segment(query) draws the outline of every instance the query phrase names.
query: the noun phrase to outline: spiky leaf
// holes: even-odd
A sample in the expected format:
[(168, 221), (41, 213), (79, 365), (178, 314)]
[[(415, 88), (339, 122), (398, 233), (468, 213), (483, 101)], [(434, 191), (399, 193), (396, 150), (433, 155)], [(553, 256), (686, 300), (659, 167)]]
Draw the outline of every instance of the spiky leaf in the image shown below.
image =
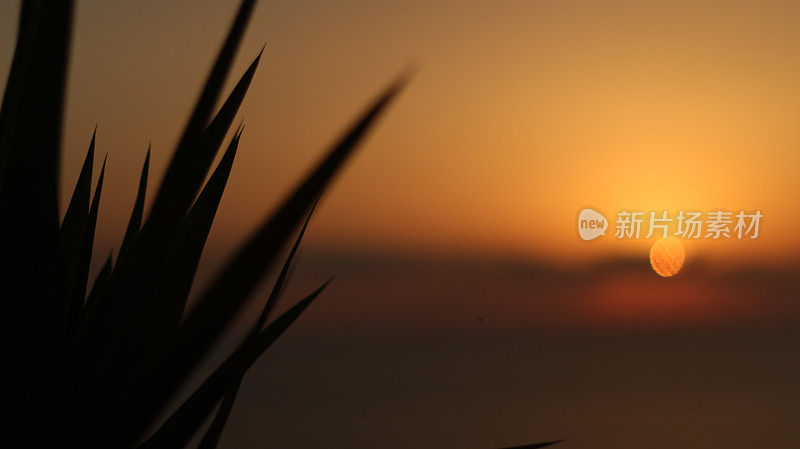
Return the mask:
[(136, 432), (140, 432), (150, 424), (158, 412), (172, 396), (185, 378), (197, 365), (231, 320), (234, 314), (240, 310), (265, 271), (274, 260), (286, 241), (319, 195), (351, 154), (376, 119), (405, 83), (405, 75), (391, 84), (355, 123), (316, 168), (270, 218), (263, 223), (225, 267), (198, 301), (184, 322), (175, 344), (152, 371), (141, 395), (147, 399), (139, 402), (142, 421), (128, 420), (131, 424), (139, 427)]
[(149, 165), (150, 159), (151, 147), (149, 144), (141, 174), (136, 197), (127, 228), (120, 247), (120, 257), (127, 253), (127, 250), (140, 230), (143, 217), (144, 205), (146, 197), (146, 190), (149, 171)]
[(322, 286), (288, 310), (273, 322), (254, 339), (246, 341), (189, 396), (183, 403), (152, 436), (141, 445), (139, 449), (172, 448), (185, 445), (221, 398), (229, 385), (243, 374), (272, 343), (285, 331), (328, 285), (327, 281)]
[[(294, 258), (298, 250), (317, 203), (311, 209), (277, 278), (269, 296), (265, 303), (260, 315), (247, 338), (251, 341), (258, 336), (282, 294), (291, 269)], [(214, 418), (199, 445), (199, 449), (216, 449), (231, 412), (243, 379), (243, 375), (234, 380), (226, 392)]]

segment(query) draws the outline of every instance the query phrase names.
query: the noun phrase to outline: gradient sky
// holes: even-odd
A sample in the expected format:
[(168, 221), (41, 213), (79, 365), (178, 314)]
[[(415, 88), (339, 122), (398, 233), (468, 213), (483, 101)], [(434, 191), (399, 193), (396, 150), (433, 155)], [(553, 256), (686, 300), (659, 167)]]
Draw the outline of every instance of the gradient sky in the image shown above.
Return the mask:
[[(265, 42), (267, 49), (239, 116), (247, 126), (198, 276), (200, 287), (380, 89), (409, 65), (420, 70), (327, 195), (306, 238), (308, 275), (298, 289), (308, 289), (333, 274), (349, 274), (319, 315), (335, 326), (355, 315), (366, 328), (376, 323), (412, 326), (470, 325), (482, 313), (506, 328), (560, 325), (715, 324), (800, 316), (791, 298), (799, 245), (796, 167), (800, 166), (800, 28), (800, 5), (792, 2), (482, 1), (435, 2), (423, 1), (260, 2), (228, 85), (232, 85)], [(78, 4), (68, 96), (62, 171), (62, 203), (68, 200), (95, 123), (99, 125), (96, 166), (110, 154), (94, 256), (99, 261), (118, 245), (128, 220), (147, 143), (153, 143), (150, 199), (237, 5), (238, 1), (162, 1), (116, 2), (85, 0)], [(584, 243), (576, 235), (576, 215), (585, 206), (613, 215), (621, 209), (761, 210), (764, 215), (758, 240), (685, 241), (688, 261), (684, 279), (668, 284), (627, 272), (625, 260), (646, 262), (651, 241), (606, 238)], [(18, 2), (0, 4), (0, 76), (5, 77), (11, 56)], [(491, 268), (482, 276), (480, 259), (530, 264), (533, 271), (517, 279)], [(765, 287), (766, 275), (732, 280), (715, 272), (750, 268), (780, 279)], [(429, 317), (418, 316), (412, 305), (431, 307)], [(559, 271), (582, 267), (578, 279)], [(381, 273), (363, 269), (376, 260)]]
[[(634, 0), (262, 1), (256, 7), (227, 91), (266, 42), (266, 50), (240, 113), (246, 129), (198, 274), (194, 293), (208, 283), (217, 268), (360, 111), (392, 79), (409, 65), (420, 70), (334, 184), (315, 216), (284, 306), (337, 274), (335, 282), (248, 375), (221, 447), (496, 447), (566, 437), (570, 448), (715, 447), (800, 447), (798, 366), (800, 211), (796, 203), (800, 188), (800, 1), (681, 0), (652, 2)], [(147, 144), (153, 142), (149, 198), (154, 192), (239, 0), (78, 0), (69, 82), (61, 183), (62, 212), (71, 193), (95, 124), (99, 124), (95, 167), (109, 154), (95, 248), (96, 260), (118, 247), (128, 220)], [(661, 279), (647, 267), (650, 241), (578, 240), (575, 221), (584, 206), (612, 216), (619, 210), (761, 210), (765, 215), (758, 240), (688, 241), (686, 267), (675, 279)], [(6, 78), (12, 54), (19, 0), (0, 1), (0, 78)], [(260, 305), (255, 300), (243, 319), (252, 318)]]
[[(575, 235), (575, 213), (587, 205), (612, 215), (620, 209), (760, 209), (766, 214), (758, 242), (698, 242), (688, 254), (744, 263), (791, 257), (800, 241), (795, 225), (800, 218), (792, 193), (798, 191), (800, 88), (800, 6), (795, 2), (681, 1), (677, 2), (425, 1), (295, 1), (260, 3), (237, 60), (236, 77), (266, 42), (267, 50), (240, 116), (246, 124), (245, 137), (215, 226), (211, 248), (234, 246), (267, 212), (361, 108), (390, 79), (409, 64), (422, 69), (333, 189), (308, 240), (316, 246), (430, 254), (486, 253), (580, 261), (613, 253), (646, 254), (648, 242), (580, 242)], [(153, 190), (236, 7), (236, 1), (161, 1), (115, 2), (84, 0), (78, 5), (67, 109), (61, 198), (68, 199), (94, 124), (99, 123), (97, 163), (109, 152), (107, 195), (101, 210), (100, 247), (119, 241), (135, 194), (136, 179), (148, 142), (153, 141)], [(10, 61), (18, 1), (0, 5), (0, 73), (4, 78)]]

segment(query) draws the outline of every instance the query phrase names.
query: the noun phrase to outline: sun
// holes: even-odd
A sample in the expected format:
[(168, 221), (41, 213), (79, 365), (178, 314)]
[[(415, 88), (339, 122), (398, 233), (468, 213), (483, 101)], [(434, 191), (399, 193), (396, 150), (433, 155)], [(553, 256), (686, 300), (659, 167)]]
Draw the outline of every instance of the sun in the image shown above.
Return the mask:
[(652, 267), (656, 273), (663, 277), (670, 277), (676, 275), (681, 269), (685, 261), (685, 252), (682, 244), (680, 240), (674, 237), (668, 237), (670, 238), (657, 240), (650, 249), (650, 262)]

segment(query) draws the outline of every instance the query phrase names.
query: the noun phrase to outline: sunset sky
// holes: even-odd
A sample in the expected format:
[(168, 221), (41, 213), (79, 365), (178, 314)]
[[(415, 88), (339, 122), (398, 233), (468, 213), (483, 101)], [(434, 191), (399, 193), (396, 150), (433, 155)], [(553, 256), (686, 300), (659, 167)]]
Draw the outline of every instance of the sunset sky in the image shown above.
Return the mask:
[[(417, 67), (418, 75), (329, 194), (309, 237), (309, 246), (421, 254), (487, 254), (579, 262), (620, 253), (645, 254), (650, 242), (597, 241), (587, 245), (576, 238), (574, 216), (585, 205), (612, 215), (621, 209), (761, 209), (766, 216), (757, 242), (690, 242), (689, 254), (736, 264), (761, 263), (794, 257), (800, 238), (794, 227), (800, 218), (792, 193), (800, 188), (794, 169), (800, 163), (798, 121), (800, 114), (800, 30), (796, 27), (800, 6), (792, 2), (713, 2), (475, 1), (441, 2), (299, 1), (262, 3), (257, 9), (238, 59), (236, 79), (265, 42), (268, 46), (240, 116), (247, 128), (214, 230), (211, 247), (220, 252), (236, 244), (265, 214), (374, 94), (404, 67)], [(101, 208), (100, 249), (119, 241), (135, 194), (136, 180), (148, 142), (153, 141), (153, 174), (150, 188), (154, 190), (237, 2), (201, 1), (82, 2), (78, 4), (67, 108), (61, 199), (68, 199), (95, 123), (99, 124), (97, 164), (109, 152), (107, 194)], [(0, 74), (5, 76), (11, 56), (17, 1), (0, 5)]]
[[(219, 267), (381, 89), (406, 68), (417, 72), (327, 193), (312, 222), (283, 307), (335, 276), (334, 283), (248, 376), (254, 380), (233, 416), (226, 448), (259, 447), (269, 440), (281, 447), (493, 447), (568, 437), (569, 448), (752, 447), (798, 447), (800, 388), (796, 380), (800, 317), (800, 226), (800, 2), (708, 0), (640, 1), (553, 0), (443, 1), (296, 0), (258, 3), (226, 90), (226, 94), (265, 43), (267, 47), (238, 117), (246, 128), (192, 293), (207, 285)], [(151, 201), (196, 97), (239, 3), (235, 0), (78, 0), (62, 151), (61, 208), (63, 214), (97, 123), (94, 183), (105, 153), (109, 157), (94, 252), (97, 263), (119, 247), (131, 210), (146, 149), (153, 142), (148, 196)], [(685, 241), (686, 264), (675, 278), (659, 278), (647, 264), (653, 239), (617, 240), (612, 233), (593, 241), (580, 241), (575, 221), (581, 208), (593, 208), (613, 220), (619, 210), (762, 211), (759, 238)], [(0, 78), (6, 79), (13, 51), (19, 0), (0, 2)], [(255, 302), (241, 320), (253, 319), (260, 304)], [(292, 406), (270, 409), (273, 399)]]

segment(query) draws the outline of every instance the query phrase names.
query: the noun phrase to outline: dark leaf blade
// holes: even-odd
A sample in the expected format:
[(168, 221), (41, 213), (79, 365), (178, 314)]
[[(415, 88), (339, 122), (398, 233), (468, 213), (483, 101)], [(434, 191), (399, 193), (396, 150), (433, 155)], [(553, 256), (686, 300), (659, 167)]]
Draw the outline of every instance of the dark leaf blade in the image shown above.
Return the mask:
[[(218, 98), (254, 6), (255, 0), (243, 0), (225, 41), (187, 124), (153, 202), (150, 212), (137, 237), (126, 249), (126, 256), (118, 258), (107, 294), (115, 300), (100, 302), (83, 326), (72, 362), (76, 374), (70, 378), (82, 385), (79, 395), (86, 396), (83, 391), (103, 400), (107, 409), (124, 410), (128, 404), (114, 396), (124, 391), (123, 395), (129, 396), (132, 389), (127, 384), (133, 381), (141, 367), (134, 354), (141, 353), (139, 343), (131, 336), (140, 335), (139, 320), (142, 308), (139, 298), (150, 299), (156, 288), (155, 284), (162, 266), (161, 253), (174, 236), (208, 169), (192, 170), (189, 180), (182, 171), (181, 167), (194, 165), (192, 160), (203, 143), (209, 118)], [(228, 120), (221, 118), (226, 114), (235, 113), (252, 71), (248, 71), (240, 88), (230, 97), (216, 124), (217, 129)], [(115, 432), (114, 436), (91, 435), (85, 430), (78, 430), (82, 435), (76, 438), (91, 439), (100, 446), (113, 439), (124, 445), (133, 443), (130, 436)], [(88, 410), (89, 397), (81, 406), (84, 411), (98, 416), (110, 428), (118, 424), (112, 422), (118, 414)], [(106, 386), (92, 387), (95, 381), (105, 379)], [(82, 422), (82, 413), (75, 413), (76, 422)]]
[[(79, 338), (85, 329), (88, 317), (87, 312), (94, 310), (94, 306), (90, 309), (85, 309), (85, 299), (97, 220), (104, 179), (107, 156), (104, 160), (90, 208), (87, 224), (83, 238), (79, 263), (75, 270), (72, 282), (72, 290), (63, 305), (64, 309), (62, 314), (64, 318), (61, 324), (60, 356), (62, 368), (59, 372), (57, 382), (60, 387), (64, 398), (71, 397), (73, 400), (80, 395), (73, 382), (75, 374), (67, 368), (72, 361), (75, 349), (80, 343)], [(77, 419), (77, 414), (70, 413), (69, 419)], [(78, 404), (83, 398), (75, 402), (71, 405)], [(73, 401), (65, 400), (63, 405)]]
[[(247, 338), (252, 341), (257, 338), (283, 291), (290, 272), (293, 260), (297, 252), (319, 199), (319, 197), (312, 207), (277, 278), (275, 283), (258, 319)], [(213, 421), (200, 442), (199, 449), (216, 449), (231, 412), (243, 378), (243, 373), (227, 390)]]
[[(188, 242), (187, 247), (199, 249), (183, 255), (179, 254), (164, 258), (165, 249), (174, 249), (176, 242), (180, 243), (185, 230), (185, 218), (173, 229), (145, 224), (133, 241), (122, 250), (117, 263), (116, 279), (112, 281), (112, 290), (118, 292), (114, 296), (120, 298), (118, 311), (109, 313), (100, 309), (98, 316), (111, 317), (92, 324), (107, 327), (103, 332), (117, 335), (111, 337), (122, 341), (121, 345), (138, 354), (120, 359), (124, 362), (135, 359), (135, 364), (145, 368), (149, 366), (153, 345), (146, 343), (164, 336), (162, 330), (169, 331), (169, 326), (156, 330), (151, 326), (155, 323), (159, 325), (163, 322), (179, 322), (187, 298), (165, 300), (164, 295), (174, 298), (181, 296), (184, 291), (188, 294), (208, 231), (204, 232), (199, 244)], [(187, 167), (204, 178), (208, 167), (215, 156), (222, 140), (242, 101), (258, 63), (257, 57), (227, 99), (225, 103), (203, 134), (200, 145), (195, 154), (194, 167)], [(121, 320), (127, 321), (127, 326), (105, 325)], [(195, 192), (186, 191), (187, 199), (194, 199)], [(171, 277), (176, 269), (182, 272), (175, 279)], [(206, 225), (209, 229), (213, 220), (213, 212)], [(129, 367), (121, 366), (120, 372), (130, 372)], [(163, 341), (156, 344), (159, 350), (164, 347)], [(127, 257), (131, 252), (132, 261), (128, 264)], [(137, 360), (140, 355), (146, 360)], [(216, 213), (216, 203), (212, 208)]]
[(40, 435), (41, 442), (25, 442), (34, 446), (48, 446), (40, 415), (47, 406), (40, 383), (53, 373), (47, 369), (56, 360), (57, 352), (53, 339), (57, 338), (59, 306), (58, 295), (61, 263), (58, 198), (60, 149), (67, 63), (70, 44), (73, 1), (50, 2), (27, 0), (22, 3), (17, 42), (0, 109), (0, 263), (4, 268), (0, 273), (0, 284), (3, 288), (0, 347), (8, 364), (16, 368), (7, 373), (10, 387), (3, 402), (19, 405), (12, 417), (0, 424), (0, 445), (13, 447), (15, 435)]
[(113, 255), (110, 253), (107, 259), (97, 276), (93, 285), (88, 295), (84, 309), (87, 310), (91, 310), (102, 297), (108, 285), (113, 269)]
[(188, 294), (207, 239), (228, 181), (241, 137), (243, 129), (239, 129), (230, 143), (220, 162), (185, 219), (185, 223), (180, 235), (181, 242), (176, 253), (180, 259), (175, 265), (176, 271), (170, 275), (172, 282), (166, 295), (166, 300), (171, 301), (176, 299), (180, 300), (180, 305), (175, 311), (177, 315), (174, 324), (176, 328), (180, 321)]
[(24, 181), (24, 176), (30, 175), (30, 185), (40, 185), (42, 190), (36, 191), (52, 197), (52, 203), (35, 205), (49, 207), (51, 213), (57, 215), (58, 159), (60, 148), (60, 137), (68, 57), (71, 40), (71, 23), (74, 1), (64, 1), (55, 3), (27, 0), (22, 5), (16, 44), (0, 110), (0, 186), (8, 179)]
[(127, 250), (140, 230), (143, 217), (144, 206), (146, 195), (147, 180), (148, 180), (151, 145), (148, 148), (141, 173), (136, 197), (127, 228), (120, 247), (120, 257), (127, 253)]
[[(183, 272), (175, 279), (169, 281), (171, 291), (166, 294), (171, 297), (181, 296), (185, 290), (187, 295), (207, 236), (209, 231), (228, 177), (229, 166), (223, 180), (224, 163), (212, 174), (212, 178), (219, 178), (210, 183), (210, 192), (201, 191), (200, 196), (205, 197), (203, 201), (196, 201), (178, 228), (172, 233), (156, 233), (148, 243), (154, 248), (162, 248), (185, 237), (188, 228), (190, 242), (185, 243), (192, 251), (184, 257), (184, 262), (173, 266)], [(199, 147), (195, 153), (192, 166), (184, 167), (187, 171), (192, 171), (204, 178), (208, 169), (217, 153), (218, 149), (236, 114), (249, 87), (261, 56), (260, 53), (249, 67), (212, 121), (203, 133)], [(194, 198), (196, 188), (185, 191), (185, 197), (190, 200)], [(241, 127), (235, 134), (233, 145), (237, 147), (241, 134)], [(235, 152), (235, 147), (229, 156), (223, 156), (223, 160), (231, 163)], [(157, 302), (161, 300), (160, 295), (152, 295)], [(180, 308), (181, 314), (185, 303), (185, 297)], [(214, 202), (213, 196), (218, 196)], [(185, 182), (182, 186), (189, 185)]]
[(169, 227), (177, 224), (187, 211), (207, 172), (211, 160), (203, 167), (199, 167), (195, 159), (195, 150), (199, 145), (230, 69), (255, 4), (255, 0), (243, 0), (227, 37), (218, 55), (170, 163), (155, 197), (152, 209), (148, 221), (148, 225)]
[(256, 338), (245, 342), (191, 394), (173, 414), (160, 426), (158, 430), (138, 448), (147, 449), (182, 447), (186, 444), (222, 397), (232, 380), (239, 378), (278, 337), (297, 319), (328, 285), (329, 281), (292, 307), (259, 333)]
[[(210, 217), (206, 224), (188, 226), (198, 228), (194, 233), (203, 237), (199, 240), (185, 243), (192, 251), (184, 256), (178, 255), (183, 261), (164, 264), (163, 252), (165, 248), (174, 248), (175, 242), (180, 242), (186, 232), (186, 221), (194, 221), (182, 217), (182, 222), (174, 229), (170, 230), (165, 228), (155, 229), (147, 224), (141, 231), (143, 240), (138, 243), (137, 261), (139, 265), (145, 259), (151, 273), (144, 278), (155, 280), (143, 285), (135, 280), (133, 288), (125, 288), (125, 290), (136, 290), (143, 299), (138, 306), (132, 303), (130, 314), (141, 314), (141, 309), (148, 310), (160, 308), (170, 317), (176, 317), (175, 307), (161, 307), (164, 293), (170, 297), (180, 296), (184, 290), (188, 293), (200, 256), (218, 204), (218, 199), (210, 215), (206, 213), (203, 217)], [(216, 155), (221, 142), (238, 110), (254, 74), (260, 58), (260, 53), (247, 70), (203, 134), (191, 165), (183, 168), (204, 178), (208, 168)], [(118, 264), (123, 270), (137, 267), (128, 267), (124, 257), (131, 245), (127, 245), (121, 254)], [(179, 307), (177, 315), (179, 321), (185, 301), (184, 297), (182, 301), (170, 300), (168, 306), (175, 305)], [(146, 324), (143, 328), (133, 328), (128, 332), (135, 335), (144, 333), (153, 334)], [(194, 200), (195, 189), (184, 192), (185, 199)], [(225, 180), (218, 191), (220, 197), (229, 174), (224, 173)], [(170, 278), (175, 268), (182, 272), (174, 279)], [(166, 287), (159, 281), (167, 273)], [(240, 137), (240, 131), (236, 131), (236, 145)], [(215, 189), (219, 183), (215, 180), (211, 185)], [(161, 317), (162, 313), (155, 313), (154, 316)], [(204, 204), (204, 210), (212, 205)], [(180, 187), (184, 187), (189, 184), (184, 182)], [(202, 227), (208, 228), (205, 232), (201, 231)], [(195, 215), (191, 209), (188, 215)]]
[(399, 82), (392, 84), (388, 90), (374, 103), (357, 123), (333, 149), (322, 162), (289, 198), (259, 229), (249, 240), (225, 268), (198, 303), (187, 320), (184, 337), (189, 346), (197, 346), (191, 343), (197, 339), (210, 340), (207, 330), (221, 328), (218, 317), (231, 315), (244, 300), (298, 223), (307, 212), (324, 187), (332, 178), (378, 115), (399, 90), (403, 83)]
[(290, 273), (294, 258), (301, 244), (309, 223), (320, 198), (318, 196), (308, 213), (307, 217), (300, 230), (275, 282), (275, 283), (258, 319), (250, 333), (250, 338), (255, 338), (257, 334), (261, 331), (282, 294)]
[(230, 174), (243, 130), (240, 128), (230, 142), (222, 159), (204, 187), (186, 218), (173, 246), (166, 256), (165, 270), (159, 283), (160, 289), (154, 296), (154, 300), (146, 302), (151, 308), (143, 314), (142, 334), (136, 338), (151, 345), (153, 354), (163, 346), (163, 341), (171, 341), (177, 332), (202, 253)]
[(225, 427), (232, 411), (237, 396), (241, 386), (241, 378), (226, 390), (223, 397), (222, 401), (216, 413), (212, 422), (198, 445), (198, 449), (216, 449), (218, 445)]
[(14, 132), (14, 122), (22, 109), (24, 96), (27, 92), (26, 85), (31, 75), (35, 70), (36, 60), (36, 39), (38, 32), (39, 13), (34, 1), (22, 1), (20, 17), (18, 24), (16, 43), (10, 69), (8, 75), (0, 108), (0, 180), (4, 177), (4, 171), (12, 146), (4, 143), (8, 134)]
[(29, 1), (23, 3), (17, 43), (0, 111), (0, 209), (5, 217), (8, 212), (16, 213), (15, 220), (2, 220), (3, 226), (28, 221), (31, 225), (24, 227), (13, 239), (20, 241), (29, 236), (36, 238), (31, 231), (46, 227), (43, 231), (51, 235), (58, 230), (58, 171), (67, 63), (71, 34), (72, 1), (51, 3)]
[(61, 268), (62, 274), (58, 301), (60, 302), (59, 308), (60, 312), (58, 317), (61, 334), (59, 340), (64, 345), (68, 344), (66, 337), (70, 324), (75, 318), (74, 310), (72, 310), (73, 296), (79, 288), (77, 284), (80, 278), (80, 267), (83, 256), (83, 251), (88, 222), (91, 196), (91, 181), (96, 139), (96, 126), (88, 150), (60, 229), (60, 238), (63, 264)]
[(563, 440), (559, 440), (547, 442), (537, 443), (525, 445), (517, 446), (502, 448), (500, 449), (536, 449), (545, 447), (560, 443), (566, 440), (561, 439)]
[(202, 173), (201, 182), (205, 177), (212, 162), (239, 109), (248, 90), (263, 53), (263, 48), (240, 79), (218, 112), (203, 133), (198, 151), (194, 154), (195, 171)]
[(155, 370), (148, 387), (147, 397), (152, 399), (138, 404), (149, 409), (142, 412), (146, 423), (139, 423), (145, 428), (154, 418), (156, 414), (172, 396), (183, 380), (196, 366), (229, 323), (235, 313), (240, 309), (266, 270), (320, 193), (331, 180), (379, 115), (405, 84), (406, 77), (402, 77), (387, 88), (333, 148), (311, 174), (267, 221), (257, 230), (223, 269), (187, 317), (173, 347)]
[(81, 318), (86, 292), (90, 267), (100, 201), (103, 186), (106, 163), (106, 160), (104, 160), (90, 208), (86, 227), (81, 249), (79, 264), (76, 268), (72, 291), (68, 305), (66, 329), (68, 333), (67, 337), (72, 337), (72, 333), (76, 330)]
[[(159, 261), (166, 269), (154, 275), (161, 276), (157, 281), (146, 280), (162, 288), (153, 292), (153, 298), (143, 298), (138, 305), (137, 318), (127, 315), (129, 321), (136, 319), (136, 326), (129, 326), (128, 341), (134, 342), (125, 356), (125, 360), (136, 359), (137, 363), (136, 369), (152, 365), (152, 360), (163, 353), (165, 342), (170, 342), (174, 339), (186, 299), (210, 229), (229, 176), (241, 136), (241, 128), (231, 141), (224, 155), (195, 204), (175, 242), (172, 242), (171, 249), (161, 256), (163, 260)], [(112, 308), (119, 308), (119, 304), (113, 304), (96, 310), (89, 318), (95, 322), (108, 320), (108, 313), (113, 313)], [(133, 440), (137, 438), (128, 434), (120, 437)], [(117, 403), (123, 404), (127, 401), (121, 397)], [(136, 257), (135, 253), (131, 251), (131, 257)], [(120, 370), (125, 368), (118, 364)]]
[(84, 230), (88, 217), (91, 194), (91, 183), (96, 137), (96, 128), (95, 126), (86, 156), (60, 228), (62, 247), (65, 254), (65, 260), (68, 265), (77, 263), (76, 257), (83, 242)]

